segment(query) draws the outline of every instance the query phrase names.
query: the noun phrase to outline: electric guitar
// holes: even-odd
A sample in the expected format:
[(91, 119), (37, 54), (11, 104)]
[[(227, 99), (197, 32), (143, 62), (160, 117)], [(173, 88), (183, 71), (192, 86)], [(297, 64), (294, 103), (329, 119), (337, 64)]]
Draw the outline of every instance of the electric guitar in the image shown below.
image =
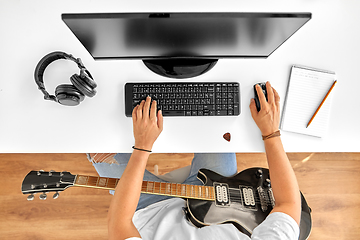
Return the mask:
[[(275, 205), (275, 200), (272, 191), (270, 178), (268, 169), (264, 168), (249, 168), (232, 177), (224, 177), (210, 170), (204, 169), (200, 169), (198, 173), (198, 179), (202, 181), (204, 186), (162, 182), (143, 181), (141, 193), (171, 196), (186, 199), (186, 206), (184, 209), (187, 219), (197, 227), (201, 227), (216, 224), (231, 223), (242, 232), (250, 236), (255, 228), (264, 220), (271, 211)], [(72, 186), (96, 188), (114, 190), (117, 184), (120, 179), (99, 177), (82, 175), (73, 175), (69, 172), (58, 172), (52, 171), (46, 172), (41, 170), (39, 171), (31, 171), (24, 179), (22, 185), (22, 194), (31, 194), (26, 198), (33, 201), (35, 193), (40, 193), (40, 199), (45, 200), (48, 192), (55, 192), (53, 199), (59, 197), (59, 191), (62, 191)], [(310, 233), (312, 224), (311, 217), (311, 210), (301, 192), (302, 208), (300, 226), (300, 240), (306, 240)]]

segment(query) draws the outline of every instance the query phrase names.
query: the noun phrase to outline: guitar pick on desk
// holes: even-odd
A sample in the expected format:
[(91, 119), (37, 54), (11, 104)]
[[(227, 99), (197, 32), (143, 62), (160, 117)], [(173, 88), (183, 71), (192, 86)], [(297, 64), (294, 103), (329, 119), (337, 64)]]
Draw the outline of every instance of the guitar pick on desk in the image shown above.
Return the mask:
[(231, 134), (229, 133), (225, 133), (223, 136), (223, 137), (226, 141), (230, 142), (231, 138)]

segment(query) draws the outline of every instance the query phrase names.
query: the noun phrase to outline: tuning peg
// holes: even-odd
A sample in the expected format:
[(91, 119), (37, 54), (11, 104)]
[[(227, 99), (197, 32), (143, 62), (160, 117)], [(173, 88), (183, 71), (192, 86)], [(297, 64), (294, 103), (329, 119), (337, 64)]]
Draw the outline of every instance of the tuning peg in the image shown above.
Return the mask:
[(47, 196), (46, 193), (43, 193), (38, 197), (42, 200), (46, 200)]
[(44, 173), (44, 170), (40, 170), (37, 172), (37, 176), (38, 174), (40, 176), (43, 171)]
[(49, 172), (49, 176), (52, 176), (53, 172), (56, 172), (54, 170), (50, 170)]
[(34, 199), (35, 196), (32, 194), (30, 194), (27, 198), (28, 202), (29, 201), (35, 200)]
[(53, 195), (53, 199), (57, 199), (59, 197), (59, 193), (57, 192)]

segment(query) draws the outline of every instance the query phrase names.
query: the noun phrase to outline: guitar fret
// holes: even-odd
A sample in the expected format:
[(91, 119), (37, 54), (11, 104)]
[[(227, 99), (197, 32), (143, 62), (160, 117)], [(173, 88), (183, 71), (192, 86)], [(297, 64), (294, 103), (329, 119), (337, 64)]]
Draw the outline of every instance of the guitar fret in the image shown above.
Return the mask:
[(143, 181), (142, 184), (141, 192), (142, 190), (142, 192), (146, 192), (147, 188), (147, 181)]
[(177, 194), (178, 196), (182, 196), (181, 193), (181, 185), (183, 184), (177, 184)]
[(160, 193), (160, 182), (155, 182), (154, 187), (154, 193), (157, 192), (155, 193)]
[(98, 187), (102, 187), (106, 188), (107, 186), (107, 184), (108, 178), (106, 178), (100, 177), (98, 183)]
[(87, 184), (85, 185), (92, 186), (96, 186), (98, 178), (98, 177), (89, 176), (88, 179)]
[(173, 183), (171, 185), (171, 195), (174, 195), (172, 196), (177, 195), (176, 192), (176, 185), (177, 184)]
[(88, 178), (87, 176), (79, 175), (78, 175), (76, 180), (76, 184), (81, 185), (86, 185)]
[(153, 193), (154, 191), (154, 182), (150, 181), (148, 181), (147, 188), (147, 192)]
[(171, 194), (171, 184), (170, 183), (166, 183), (166, 193), (167, 195)]
[(162, 194), (165, 194), (166, 188), (166, 183), (162, 182), (160, 184), (160, 191), (158, 191)]
[(108, 178), (107, 183), (107, 187), (111, 189), (115, 189), (115, 188), (117, 184), (117, 179), (113, 178)]
[(190, 185), (186, 185), (186, 196), (189, 197), (191, 196), (191, 190)]
[(96, 184), (95, 186), (100, 186), (98, 185), (99, 183), (100, 177), (97, 177)]

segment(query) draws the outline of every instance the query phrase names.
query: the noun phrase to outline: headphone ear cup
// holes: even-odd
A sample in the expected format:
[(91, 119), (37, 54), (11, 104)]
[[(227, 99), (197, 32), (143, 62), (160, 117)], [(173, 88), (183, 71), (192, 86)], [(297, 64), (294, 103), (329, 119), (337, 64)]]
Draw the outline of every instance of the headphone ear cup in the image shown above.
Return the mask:
[(56, 98), (59, 103), (63, 105), (71, 106), (75, 106), (79, 104), (83, 101), (85, 97), (77, 88), (72, 85), (68, 84), (64, 84), (57, 86), (55, 92)]
[(86, 70), (85, 69), (84, 74), (80, 74), (80, 78), (84, 80), (84, 82), (88, 85), (93, 89), (95, 89), (97, 86), (96, 82), (93, 79), (90, 73)]
[[(71, 76), (70, 80), (71, 82), (80, 92), (89, 97), (91, 97), (95, 96), (96, 92), (96, 91), (91, 85), (87, 84), (86, 80), (83, 80), (86, 78), (82, 78), (77, 74), (75, 74)], [(90, 80), (94, 82), (92, 79)], [(87, 80), (89, 80), (88, 78)], [(96, 86), (96, 83), (95, 84)]]

